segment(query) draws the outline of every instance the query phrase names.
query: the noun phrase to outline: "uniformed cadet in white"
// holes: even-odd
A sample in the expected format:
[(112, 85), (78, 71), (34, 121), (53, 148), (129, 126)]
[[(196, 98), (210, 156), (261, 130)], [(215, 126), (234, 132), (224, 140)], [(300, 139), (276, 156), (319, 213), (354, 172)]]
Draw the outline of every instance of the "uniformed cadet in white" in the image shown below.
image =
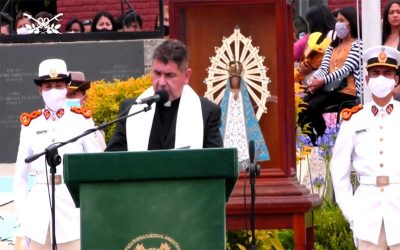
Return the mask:
[[(392, 90), (399, 79), (396, 73), (400, 60), (400, 53), (394, 48), (383, 46), (376, 46), (365, 51), (363, 58), (367, 65), (368, 76), (366, 78), (368, 86), (372, 94), (372, 101), (362, 106), (355, 107), (342, 112), (343, 121), (339, 131), (333, 152), (330, 168), (337, 202), (345, 217), (349, 221), (358, 249), (389, 249), (400, 249), (400, 169), (399, 158), (400, 152), (399, 148), (400, 136), (400, 103), (392, 99)], [(360, 184), (354, 194), (349, 176), (353, 166), (358, 176)]]
[[(34, 80), (45, 103), (45, 109), (21, 114), (21, 132), (14, 181), (15, 204), (19, 221), (21, 225), (21, 233), (29, 242), (30, 250), (43, 249), (51, 249), (51, 211), (49, 201), (49, 193), (51, 183), (47, 181), (51, 177), (46, 175), (46, 165), (48, 174), (50, 169), (45, 163), (45, 157), (43, 156), (28, 164), (23, 160), (31, 155), (42, 152), (52, 143), (65, 141), (78, 135), (90, 128), (94, 128), (94, 123), (91, 117), (91, 111), (83, 108), (68, 108), (65, 104), (67, 85), (70, 79), (65, 62), (59, 59), (50, 59), (42, 61), (39, 67), (39, 78)], [(63, 165), (61, 164), (57, 167), (55, 193), (56, 204), (55, 215), (57, 250), (66, 249), (71, 250), (80, 249), (80, 215), (62, 178)], [(93, 133), (73, 143), (60, 147), (58, 151), (61, 157), (66, 153), (97, 152), (103, 151)], [(28, 192), (28, 176), (30, 171), (34, 172), (36, 182), (30, 192)]]
[[(71, 80), (67, 87), (66, 104), (69, 107), (80, 107), (84, 105), (87, 97), (86, 94), (87, 90), (90, 89), (91, 83), (90, 81), (86, 81), (84, 73), (79, 71), (69, 71)], [(103, 130), (98, 130), (94, 132), (99, 144), (103, 150), (106, 148), (105, 137)]]

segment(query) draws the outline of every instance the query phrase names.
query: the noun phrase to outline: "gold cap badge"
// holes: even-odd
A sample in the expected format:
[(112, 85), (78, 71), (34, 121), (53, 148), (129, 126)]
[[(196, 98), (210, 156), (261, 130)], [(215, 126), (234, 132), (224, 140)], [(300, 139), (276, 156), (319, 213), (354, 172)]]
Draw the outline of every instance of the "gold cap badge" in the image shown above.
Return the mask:
[(50, 70), (49, 74), (50, 78), (57, 78), (58, 74), (57, 69), (53, 68), (51, 69)]
[(385, 63), (387, 60), (387, 54), (385, 52), (385, 48), (382, 48), (382, 51), (380, 53), (378, 57), (378, 61), (381, 63)]

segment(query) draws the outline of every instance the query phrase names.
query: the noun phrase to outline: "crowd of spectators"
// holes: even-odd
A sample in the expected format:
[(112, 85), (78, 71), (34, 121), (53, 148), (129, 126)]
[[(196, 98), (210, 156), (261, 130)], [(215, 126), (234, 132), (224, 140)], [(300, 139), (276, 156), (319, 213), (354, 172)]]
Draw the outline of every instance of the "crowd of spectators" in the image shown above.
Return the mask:
[[(143, 25), (143, 20), (141, 16), (132, 10), (114, 18), (108, 11), (102, 11), (98, 12), (90, 19), (81, 20), (76, 17), (69, 18), (64, 27), (61, 27), (57, 30), (62, 33), (102, 32), (116, 31), (121, 32), (133, 32), (142, 31)], [(0, 15), (0, 35), (29, 34), (29, 30), (34, 24), (36, 27), (39, 22), (46, 22), (48, 26), (56, 26), (59, 22), (55, 16), (49, 12), (43, 11), (33, 16), (27, 11), (20, 11), (13, 20), (8, 16)], [(164, 31), (169, 30), (168, 13), (164, 13)], [(155, 30), (159, 30), (158, 19), (157, 15)]]
[[(352, 7), (345, 7), (335, 10), (330, 10), (323, 3), (310, 7), (304, 18), (298, 16), (294, 20), (294, 40), (293, 49), (295, 64), (294, 79), (304, 88), (304, 93), (300, 94), (305, 104), (298, 118), (298, 124), (311, 139), (314, 144), (319, 136), (323, 135), (327, 126), (323, 114), (330, 112), (340, 112), (340, 108), (345, 108), (349, 105), (355, 105), (361, 101), (364, 90), (363, 85), (362, 67), (363, 62), (360, 56), (363, 52), (362, 43), (362, 34), (357, 25), (357, 11)], [(382, 45), (391, 47), (400, 50), (400, 0), (391, 0), (384, 7), (382, 14)], [(400, 86), (397, 81), (392, 93), (395, 100), (400, 100)], [(335, 84), (340, 87), (334, 89), (329, 87)], [(335, 111), (332, 107), (337, 107)]]

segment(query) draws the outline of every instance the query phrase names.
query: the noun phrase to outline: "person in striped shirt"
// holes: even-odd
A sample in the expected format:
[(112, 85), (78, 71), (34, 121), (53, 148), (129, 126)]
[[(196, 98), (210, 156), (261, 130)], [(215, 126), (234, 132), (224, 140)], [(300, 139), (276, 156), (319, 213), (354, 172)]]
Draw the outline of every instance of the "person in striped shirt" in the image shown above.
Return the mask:
[[(337, 20), (335, 27), (336, 36), (325, 52), (322, 62), (319, 68), (307, 82), (306, 87), (306, 94), (304, 98), (306, 105), (305, 109), (299, 114), (299, 122), (304, 132), (310, 136), (311, 140), (315, 143), (316, 139), (324, 134), (326, 127), (325, 121), (323, 117), (324, 110), (329, 106), (342, 103), (343, 101), (355, 100), (362, 95), (362, 71), (360, 70), (362, 50), (362, 42), (358, 36), (357, 21), (357, 17), (356, 10), (351, 7), (343, 7), (338, 11)], [(341, 88), (333, 90), (328, 90), (327, 85), (344, 77), (347, 76), (343, 82), (344, 84)]]

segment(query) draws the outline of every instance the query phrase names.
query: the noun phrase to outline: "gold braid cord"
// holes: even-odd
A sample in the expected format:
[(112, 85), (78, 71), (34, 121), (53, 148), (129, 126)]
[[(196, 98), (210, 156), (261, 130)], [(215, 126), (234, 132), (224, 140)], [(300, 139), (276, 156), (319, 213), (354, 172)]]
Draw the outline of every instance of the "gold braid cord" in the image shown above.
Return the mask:
[(21, 124), (25, 126), (29, 126), (30, 122), (34, 119), (38, 117), (42, 114), (42, 110), (36, 110), (30, 113), (25, 113), (25, 112), (20, 115), (20, 120)]
[(73, 107), (72, 106), (70, 110), (75, 113), (83, 115), (85, 118), (89, 118), (93, 116), (93, 112), (92, 110), (88, 108)]
[(346, 108), (342, 110), (340, 115), (342, 116), (343, 120), (350, 120), (351, 116), (356, 113), (364, 107), (360, 104), (358, 105), (357, 105), (351, 108)]

